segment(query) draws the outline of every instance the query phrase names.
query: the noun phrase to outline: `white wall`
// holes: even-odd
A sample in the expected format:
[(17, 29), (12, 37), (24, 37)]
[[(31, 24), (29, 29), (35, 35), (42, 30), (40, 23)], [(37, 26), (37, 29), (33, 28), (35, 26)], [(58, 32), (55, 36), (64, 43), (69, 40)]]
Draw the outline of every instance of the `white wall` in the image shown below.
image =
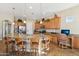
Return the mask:
[(31, 21), (28, 20), (26, 24), (26, 31), (28, 35), (33, 35), (34, 31), (34, 21), (30, 20)]
[[(77, 3), (41, 3), (43, 4), (37, 3), (0, 3), (0, 15), (5, 14), (11, 14), (12, 15), (13, 14), (18, 17), (19, 15), (19, 17), (23, 17), (25, 15), (27, 18), (28, 19), (32, 18), (30, 19), (34, 18), (35, 19), (39, 19), (43, 17), (44, 17), (48, 18), (53, 16), (54, 12), (57, 12), (62, 10), (65, 9), (69, 8), (73, 6), (77, 5)], [(29, 8), (32, 7), (32, 9)], [(15, 8), (14, 10), (12, 9)]]
[[(58, 12), (58, 14), (61, 18), (61, 29), (70, 29), (71, 30), (71, 34), (79, 34), (79, 6), (76, 6), (71, 8)], [(69, 21), (71, 19), (67, 17), (71, 17), (72, 19), (72, 21), (68, 22), (66, 22), (66, 18), (68, 18)]]

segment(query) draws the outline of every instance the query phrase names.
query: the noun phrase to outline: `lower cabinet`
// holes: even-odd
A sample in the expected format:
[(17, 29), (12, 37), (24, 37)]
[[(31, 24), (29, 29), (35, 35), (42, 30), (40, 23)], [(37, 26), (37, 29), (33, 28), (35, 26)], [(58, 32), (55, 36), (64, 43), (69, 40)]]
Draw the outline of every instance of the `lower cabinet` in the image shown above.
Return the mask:
[(57, 39), (57, 37), (52, 37), (53, 43), (58, 44)]
[(0, 53), (6, 53), (6, 47), (5, 43), (1, 40), (0, 41)]
[(79, 37), (74, 37), (73, 41), (72, 45), (73, 43), (73, 48), (79, 48)]

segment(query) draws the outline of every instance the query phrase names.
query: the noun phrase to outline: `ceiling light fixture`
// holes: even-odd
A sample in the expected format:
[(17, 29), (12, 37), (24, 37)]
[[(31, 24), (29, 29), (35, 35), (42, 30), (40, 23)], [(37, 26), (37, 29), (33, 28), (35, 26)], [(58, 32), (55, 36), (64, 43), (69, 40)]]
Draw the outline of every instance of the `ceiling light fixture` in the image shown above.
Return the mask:
[(16, 23), (13, 22), (12, 24), (14, 25)]
[(30, 6), (29, 9), (32, 9), (32, 6)]
[(44, 22), (40, 21), (40, 25), (41, 24)]
[(23, 22), (26, 23), (26, 21)]

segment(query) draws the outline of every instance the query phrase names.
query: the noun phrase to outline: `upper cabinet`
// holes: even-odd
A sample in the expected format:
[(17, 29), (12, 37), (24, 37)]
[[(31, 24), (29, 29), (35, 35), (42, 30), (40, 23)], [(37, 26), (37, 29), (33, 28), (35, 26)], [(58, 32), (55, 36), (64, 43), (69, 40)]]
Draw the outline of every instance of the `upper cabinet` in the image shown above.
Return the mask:
[(54, 17), (54, 27), (55, 29), (59, 29), (60, 27), (60, 22), (61, 24), (60, 19), (61, 21), (60, 17), (56, 17), (55, 19)]
[(36, 30), (41, 28), (42, 25), (46, 26), (45, 27), (45, 29), (60, 29), (60, 22), (61, 24), (60, 20), (61, 22), (60, 16), (59, 18), (56, 14), (54, 17), (55, 18), (47, 19), (46, 21), (45, 19), (41, 25), (40, 22), (36, 22), (35, 24), (35, 28)]

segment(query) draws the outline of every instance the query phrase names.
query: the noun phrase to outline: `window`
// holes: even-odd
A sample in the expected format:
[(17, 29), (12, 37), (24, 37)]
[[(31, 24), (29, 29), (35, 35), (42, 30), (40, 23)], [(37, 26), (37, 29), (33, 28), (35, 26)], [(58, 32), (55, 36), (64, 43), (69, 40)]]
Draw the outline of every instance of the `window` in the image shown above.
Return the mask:
[(70, 23), (74, 21), (75, 19), (75, 17), (73, 16), (70, 16), (66, 17), (66, 23)]

